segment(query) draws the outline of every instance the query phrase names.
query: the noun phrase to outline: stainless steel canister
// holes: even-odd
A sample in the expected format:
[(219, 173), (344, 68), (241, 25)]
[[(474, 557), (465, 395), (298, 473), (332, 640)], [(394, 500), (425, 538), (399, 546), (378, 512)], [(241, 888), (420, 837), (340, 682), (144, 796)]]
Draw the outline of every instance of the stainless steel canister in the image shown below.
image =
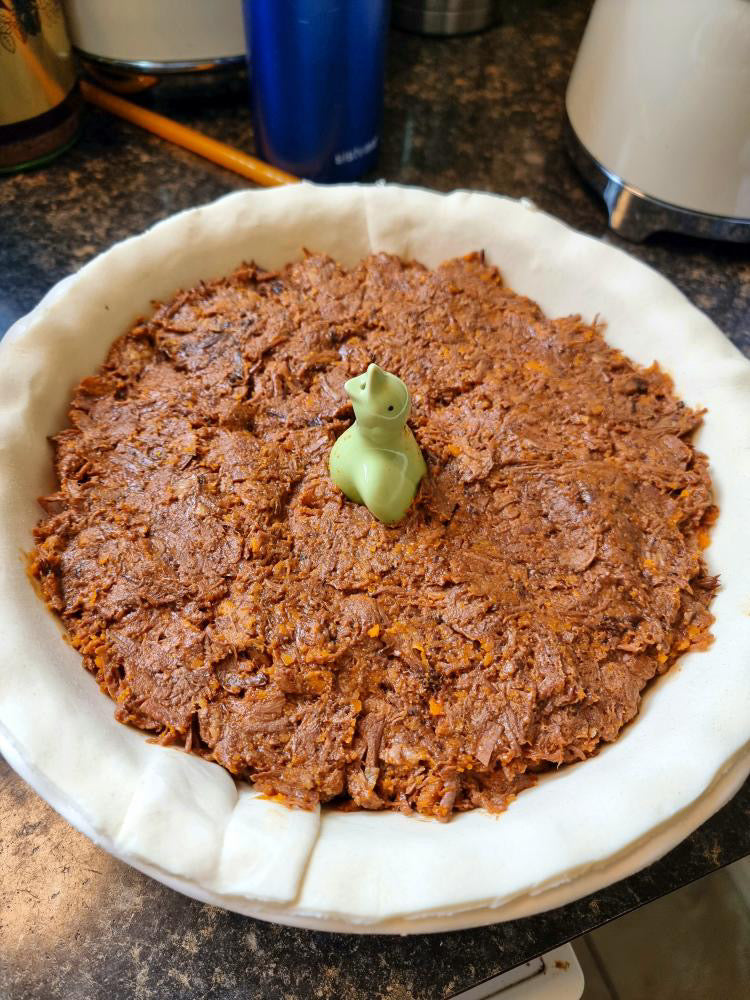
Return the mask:
[(59, 0), (0, 0), (0, 173), (38, 165), (65, 149), (76, 137), (80, 126), (81, 100), (77, 84), (77, 76), (62, 10)]
[(398, 27), (425, 34), (450, 35), (473, 32), (489, 27), (496, 18), (497, 0), (393, 0), (393, 23)]

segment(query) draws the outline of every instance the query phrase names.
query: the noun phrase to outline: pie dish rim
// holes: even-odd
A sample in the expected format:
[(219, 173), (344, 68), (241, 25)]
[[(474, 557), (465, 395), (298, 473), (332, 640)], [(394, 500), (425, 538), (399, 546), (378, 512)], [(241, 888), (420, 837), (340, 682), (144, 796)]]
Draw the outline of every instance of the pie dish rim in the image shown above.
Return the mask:
[[(297, 884), (287, 872), (285, 888), (279, 889), (280, 877), (271, 870), (259, 870), (258, 858), (236, 847), (232, 856), (234, 867), (246, 864), (253, 877), (234, 886), (220, 858), (213, 867), (203, 862), (208, 841), (191, 843), (184, 856), (172, 864), (157, 843), (171, 823), (168, 806), (158, 806), (158, 789), (175, 788), (176, 759), (189, 789), (181, 805), (189, 811), (214, 789), (206, 770), (219, 767), (173, 751), (150, 747), (138, 780), (151, 788), (146, 796), (135, 791), (123, 814), (118, 813), (116, 821), (95, 811), (102, 808), (101, 789), (92, 788), (91, 778), (80, 775), (81, 795), (79, 802), (69, 788), (61, 787), (50, 757), (51, 734), (34, 733), (29, 724), (29, 702), (19, 698), (19, 685), (12, 680), (9, 664), (19, 660), (18, 635), (12, 634), (10, 652), (0, 673), (0, 749), (6, 751), (12, 765), (49, 801), (78, 828), (115, 855), (184, 892), (194, 891), (217, 905), (269, 919), (304, 926), (339, 930), (405, 933), (468, 927), (523, 915), (566, 902), (633, 872), (669, 849), (714, 811), (737, 789), (750, 769), (748, 747), (750, 720), (738, 725), (737, 715), (750, 701), (750, 684), (733, 672), (725, 674), (739, 700), (700, 729), (698, 749), (704, 759), (701, 781), (678, 780), (679, 754), (674, 754), (668, 767), (656, 780), (657, 787), (644, 795), (649, 820), (639, 816), (615, 847), (615, 817), (609, 817), (598, 841), (595, 832), (578, 840), (556, 865), (534, 866), (533, 850), (522, 858), (523, 884), (510, 878), (509, 866), (493, 865), (492, 846), (498, 851), (524, 843), (505, 836), (522, 812), (522, 824), (531, 822), (530, 835), (535, 836), (533, 812), (545, 816), (545, 801), (555, 793), (545, 792), (567, 781), (572, 786), (581, 783), (565, 777), (589, 768), (592, 774), (606, 765), (624, 780), (627, 763), (610, 763), (621, 743), (639, 749), (631, 734), (638, 733), (639, 718), (618, 740), (593, 759), (540, 781), (538, 788), (526, 791), (501, 818), (484, 815), (479, 830), (473, 813), (458, 817), (445, 827), (396, 816), (384, 838), (383, 814), (358, 813), (355, 822), (324, 810), (324, 821), (313, 831), (307, 826), (296, 833), (288, 833), (289, 820), (279, 818), (278, 810), (289, 811), (248, 792), (255, 813), (263, 813), (264, 830), (257, 833), (260, 846), (282, 825), (295, 844), (305, 842), (308, 853), (296, 859)], [(236, 242), (241, 236), (260, 240), (287, 221), (286, 246), (294, 239), (301, 218), (310, 232), (323, 221), (337, 222), (340, 227), (330, 251), (336, 257), (336, 243), (341, 240), (344, 254), (351, 253), (346, 241), (353, 232), (353, 242), (370, 241), (374, 249), (388, 248), (399, 242), (404, 256), (414, 256), (429, 263), (480, 247), (463, 244), (453, 252), (445, 252), (446, 242), (456, 246), (456, 232), (475, 244), (483, 232), (490, 238), (482, 241), (492, 263), (497, 264), (516, 290), (537, 300), (547, 310), (546, 302), (566, 301), (564, 291), (556, 285), (545, 255), (556, 256), (558, 272), (574, 276), (575, 266), (598, 267), (593, 291), (585, 281), (579, 295), (589, 321), (597, 287), (605, 290), (601, 312), (610, 322), (605, 339), (612, 328), (617, 336), (620, 327), (612, 325), (612, 310), (606, 310), (609, 293), (616, 314), (623, 295), (623, 282), (635, 283), (628, 290), (643, 297), (650, 313), (665, 330), (680, 329), (684, 340), (683, 351), (689, 371), (683, 371), (678, 352), (665, 367), (674, 376), (679, 396), (695, 394), (706, 381), (696, 367), (714, 364), (720, 370), (704, 389), (730, 400), (735, 423), (745, 413), (750, 427), (750, 398), (739, 409), (729, 388), (750, 390), (750, 363), (722, 337), (718, 330), (671, 285), (653, 271), (614, 248), (577, 233), (529, 205), (492, 195), (463, 192), (441, 195), (419, 189), (392, 186), (323, 188), (307, 184), (272, 191), (240, 192), (203, 207), (184, 212), (105, 252), (76, 274), (57, 285), (28, 316), (15, 323), (0, 346), (0, 369), (8, 372), (13, 361), (30, 380), (15, 385), (0, 372), (0, 400), (7, 398), (11, 406), (0, 406), (0, 443), (4, 428), (14, 434), (13, 419), (24, 409), (13, 411), (14, 403), (22, 405), (25, 388), (32, 394), (32, 406), (39, 406), (38, 391), (34, 398), (33, 378), (49, 378), (49, 363), (39, 365), (40, 344), (54, 345), (39, 332), (47, 330), (50, 338), (59, 337), (67, 308), (91, 309), (94, 302), (107, 306), (107, 281), (100, 283), (110, 269), (139, 272), (138, 256), (159, 255), (170, 246), (179, 259), (171, 271), (196, 267), (195, 248), (188, 245), (205, 233), (221, 243), (222, 234)], [(520, 287), (513, 275), (514, 261), (498, 259), (493, 247), (492, 227), (501, 227), (523, 247), (526, 240), (530, 262), (527, 269), (531, 284), (538, 279), (540, 288)], [(399, 822), (418, 824), (420, 831), (420, 855), (428, 842), (435, 845), (432, 868), (424, 867), (418, 878), (403, 894), (404, 902), (398, 903), (399, 884), (386, 885), (389, 869), (395, 881), (407, 881), (407, 859), (413, 864), (415, 847)], [(663, 700), (662, 692), (681, 684), (680, 678), (694, 674), (696, 657), (710, 657), (710, 653), (690, 654), (646, 695), (645, 704), (650, 715)], [(19, 537), (4, 526), (0, 529), (0, 555), (5, 565), (0, 576), (0, 597), (18, 586), (18, 565), (8, 568), (8, 555), (15, 547), (17, 557)], [(438, 900), (434, 886), (440, 855), (451, 854), (460, 867), (443, 898)], [(0, 512), (11, 509), (15, 479), (11, 461), (20, 453), (0, 447), (0, 471), (8, 460), (6, 482), (0, 498)], [(77, 667), (80, 676), (69, 688), (82, 707), (101, 697), (111, 717), (111, 703), (96, 691), (85, 689), (96, 683)], [(352, 871), (370, 863), (377, 887), (363, 890), (350, 907)], [(736, 627), (731, 638), (736, 658), (750, 653), (750, 619)], [(480, 853), (486, 866), (479, 879), (460, 852), (465, 837)], [(378, 831), (387, 843), (374, 857), (366, 845), (369, 836), (356, 832), (362, 820)], [(738, 489), (750, 490), (750, 460), (740, 461), (731, 476)], [(718, 526), (726, 530), (726, 517), (735, 517), (731, 502), (726, 516), (722, 500), (726, 498), (723, 456), (717, 481), (722, 511)], [(737, 525), (738, 563), (743, 553), (750, 555), (749, 535)], [(225, 786), (216, 790), (219, 812), (232, 795)], [(81, 767), (83, 756), (69, 753), (72, 774)], [(151, 297), (163, 297), (164, 275), (160, 275)], [(62, 333), (78, 344), (69, 317)], [(248, 248), (247, 258), (255, 256), (260, 264), (277, 265)], [(109, 320), (114, 336), (126, 327), (119, 321)], [(66, 648), (65, 670), (78, 656)], [(388, 849), (404, 856), (388, 866)], [(10, 625), (0, 617), (0, 642)], [(58, 386), (57, 413), (63, 408), (63, 390)], [(717, 639), (724, 636), (723, 618), (716, 623)], [(150, 836), (138, 830), (138, 823), (153, 826)], [(140, 755), (129, 737), (126, 754)], [(78, 379), (95, 368), (88, 354), (89, 368), (81, 370)], [(542, 804), (525, 807), (522, 803), (535, 797)], [(716, 411), (707, 396), (709, 422)], [(552, 852), (555, 848), (554, 840), (541, 840)], [(672, 794), (669, 786), (676, 783), (682, 796)], [(341, 859), (342, 843), (352, 856)], [(454, 837), (435, 832), (454, 828)], [(42, 712), (42, 729), (52, 723)], [(414, 906), (421, 892), (425, 907)], [(571, 831), (563, 826), (558, 832), (561, 838)], [(26, 660), (34, 666), (35, 656), (29, 657), (27, 644)], [(695, 406), (701, 399), (687, 398), (688, 403)], [(320, 849), (328, 841), (332, 846), (327, 852)], [(219, 276), (212, 263), (210, 277)], [(328, 246), (310, 246), (314, 249), (328, 250)], [(133, 734), (143, 744), (143, 734)], [(461, 220), (469, 220), (461, 232)], [(283, 247), (272, 251), (284, 255)], [(97, 349), (106, 347), (103, 338)], [(702, 430), (697, 444), (706, 436)], [(125, 730), (112, 720), (110, 725)], [(709, 548), (709, 564), (714, 554)], [(698, 353), (689, 356), (687, 348)], [(235, 811), (232, 805), (226, 819)], [(219, 849), (227, 847), (223, 839)], [(711, 764), (705, 766), (706, 754)]]

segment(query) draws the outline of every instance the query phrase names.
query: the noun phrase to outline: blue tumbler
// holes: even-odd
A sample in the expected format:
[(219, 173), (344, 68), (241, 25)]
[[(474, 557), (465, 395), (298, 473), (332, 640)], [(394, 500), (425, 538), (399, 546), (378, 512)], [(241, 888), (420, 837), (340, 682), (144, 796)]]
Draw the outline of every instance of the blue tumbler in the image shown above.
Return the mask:
[(257, 152), (264, 159), (293, 174), (324, 182), (352, 181), (373, 167), (377, 159), (382, 112), (385, 51), (390, 9), (390, 0), (243, 0), (250, 67), (252, 108)]

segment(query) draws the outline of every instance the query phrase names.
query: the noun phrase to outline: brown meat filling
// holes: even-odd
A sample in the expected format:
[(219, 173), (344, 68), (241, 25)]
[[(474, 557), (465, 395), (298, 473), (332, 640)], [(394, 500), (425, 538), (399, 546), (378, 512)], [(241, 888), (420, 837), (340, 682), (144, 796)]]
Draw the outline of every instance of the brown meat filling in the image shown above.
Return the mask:
[[(322, 255), (271, 273), (245, 265), (228, 278), (181, 293), (115, 342), (98, 374), (83, 380), (72, 399), (69, 428), (54, 438), (59, 491), (41, 501), (47, 515), (37, 528), (33, 572), (102, 689), (117, 702), (116, 717), (216, 761), (266, 791), (308, 808), (320, 801), (449, 817), (453, 810), (501, 809), (544, 768), (586, 758), (636, 715), (643, 687), (688, 648), (707, 643), (714, 585), (700, 557), (714, 513), (706, 458), (689, 444), (701, 417), (676, 398), (668, 375), (634, 365), (577, 317), (549, 320), (532, 301), (513, 293), (477, 254), (431, 270), (380, 254), (347, 271)], [(342, 384), (374, 361), (403, 378), (413, 394), (412, 425), (430, 470), (409, 513), (398, 526), (386, 528), (335, 489), (327, 473), (328, 450), (353, 417)]]

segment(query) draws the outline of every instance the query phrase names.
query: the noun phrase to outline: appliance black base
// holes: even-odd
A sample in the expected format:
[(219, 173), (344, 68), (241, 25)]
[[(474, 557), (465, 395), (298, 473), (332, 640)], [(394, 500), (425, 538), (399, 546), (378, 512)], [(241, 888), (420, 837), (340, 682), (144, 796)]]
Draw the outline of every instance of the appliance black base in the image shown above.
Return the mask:
[(654, 198), (627, 183), (596, 160), (583, 145), (566, 116), (566, 145), (576, 166), (585, 179), (603, 198), (608, 211), (610, 228), (624, 238), (633, 242), (641, 242), (654, 233), (665, 231), (712, 239), (750, 244), (750, 220), (708, 214), (686, 209)]

